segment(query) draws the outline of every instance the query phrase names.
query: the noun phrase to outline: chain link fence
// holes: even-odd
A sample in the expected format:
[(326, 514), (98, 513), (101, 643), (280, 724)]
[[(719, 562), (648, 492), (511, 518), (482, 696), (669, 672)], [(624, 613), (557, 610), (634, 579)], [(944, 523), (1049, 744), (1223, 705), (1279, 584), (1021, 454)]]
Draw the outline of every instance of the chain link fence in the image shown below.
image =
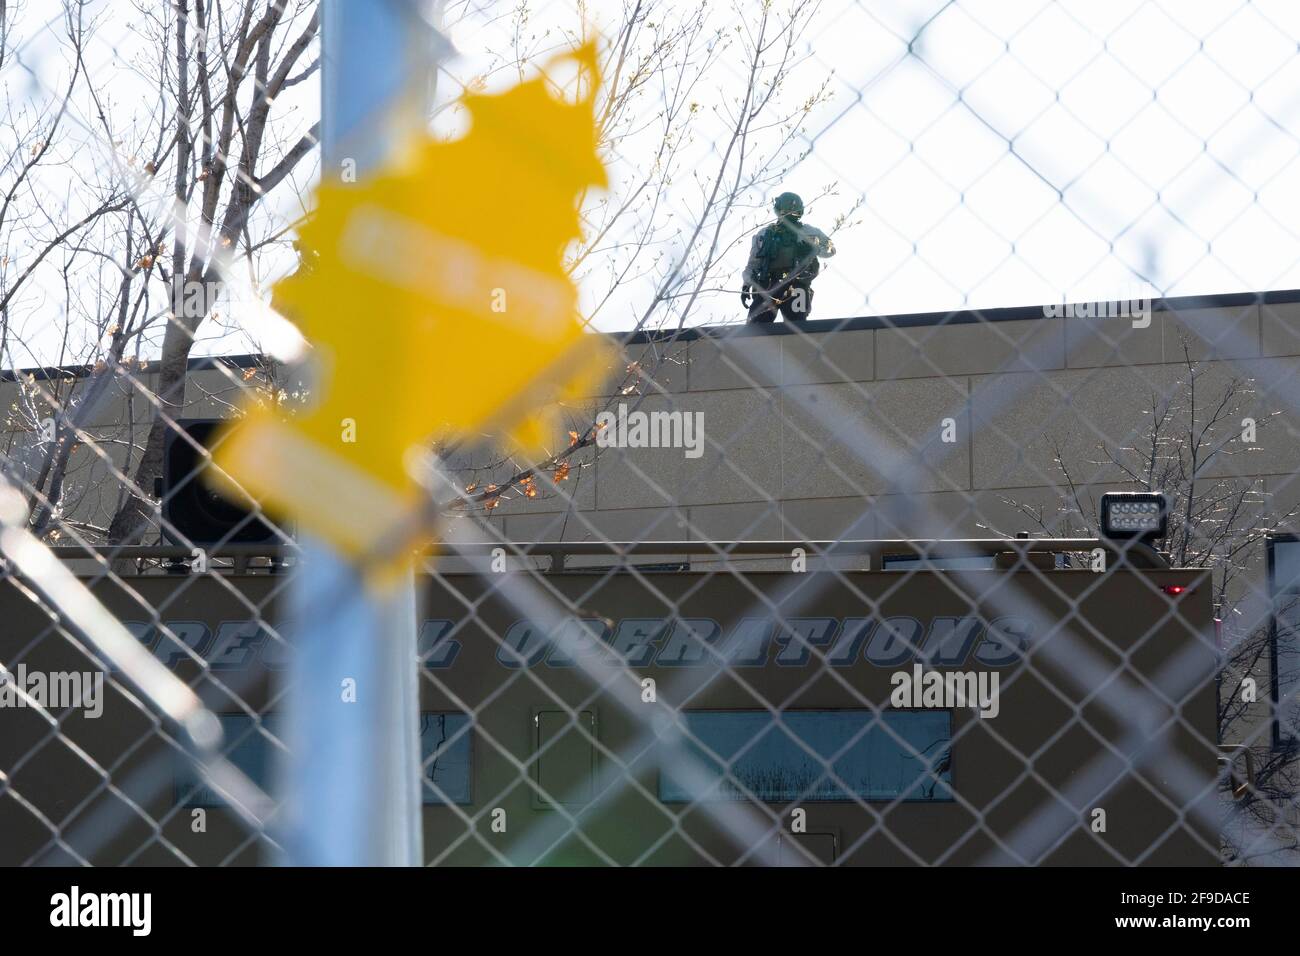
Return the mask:
[[(423, 857), (431, 865), (1291, 864), (1297, 860), (1296, 632), (1300, 303), (1290, 209), (1300, 137), (1293, 94), (1300, 24), (1286, 4), (861, 3), (657, 13), (632, 2), (604, 22), (602, 140), (614, 183), (582, 208), (589, 238), (568, 258), (593, 329), (621, 347), (601, 383), (568, 407), (543, 461), (518, 459), (491, 436), (434, 449), (456, 492), (426, 529), (435, 544), (417, 568)], [(0, 12), (9, 115), (0, 224), (5, 409), (0, 724), (0, 858), (7, 864), (267, 864), (282, 859), (284, 706), (298, 640), (286, 592), (301, 563), (295, 528), (207, 491), (215, 422), (256, 401), (292, 411), (316, 399), (311, 369), (272, 359), (271, 283), (312, 256), (292, 243), (317, 177), (314, 87), (319, 43), (315, 4), (217, 2), (142, 9), (133, 25), (112, 5)], [(440, 67), (434, 129), (457, 130), (459, 93), (515, 82), (574, 39), (580, 10), (465, 4), (435, 8), (459, 54)], [(775, 193), (796, 180), (837, 250), (811, 285), (819, 297), (810, 321), (748, 325), (736, 300), (749, 243)], [(1168, 529), (1159, 542), (1102, 528), (1102, 493), (1163, 491)], [(387, 687), (341, 686), (340, 707)], [(493, 343), (469, 360), (491, 377)]]

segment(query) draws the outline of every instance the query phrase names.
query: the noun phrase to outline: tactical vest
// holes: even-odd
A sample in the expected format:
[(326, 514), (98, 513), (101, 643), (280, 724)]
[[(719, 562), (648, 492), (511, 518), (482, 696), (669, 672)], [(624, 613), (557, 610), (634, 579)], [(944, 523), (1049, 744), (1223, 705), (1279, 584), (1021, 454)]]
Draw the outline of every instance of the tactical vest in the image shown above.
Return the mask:
[(800, 237), (794, 230), (779, 222), (766, 227), (760, 235), (757, 253), (756, 277), (763, 286), (770, 286), (785, 278), (797, 275), (812, 278), (818, 274), (820, 267), (813, 245)]

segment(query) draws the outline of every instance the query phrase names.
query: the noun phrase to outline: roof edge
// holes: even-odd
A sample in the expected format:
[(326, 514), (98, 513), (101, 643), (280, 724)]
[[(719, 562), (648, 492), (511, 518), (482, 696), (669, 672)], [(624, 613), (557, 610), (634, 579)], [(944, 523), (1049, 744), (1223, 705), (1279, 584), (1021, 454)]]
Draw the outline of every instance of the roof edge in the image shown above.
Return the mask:
[[(1048, 305), (1036, 305), (810, 320), (796, 324), (777, 322), (762, 324), (735, 323), (716, 326), (698, 326), (681, 329), (644, 330), (631, 333), (609, 332), (624, 345), (645, 344), (655, 342), (680, 342), (725, 336), (780, 335), (869, 330), (1045, 319)], [(1151, 300), (1152, 312), (1177, 312), (1201, 309), (1242, 307), (1259, 304), (1300, 303), (1300, 289), (1226, 293), (1156, 298)], [(36, 380), (87, 378), (96, 372), (91, 364), (0, 370), (0, 382), (13, 382), (30, 376)], [(186, 371), (198, 371), (221, 367), (245, 369), (263, 366), (267, 361), (265, 356), (257, 354), (191, 357)], [(157, 367), (157, 360), (147, 360), (144, 369), (147, 373)], [(1082, 300), (1069, 303), (1053, 303), (1052, 306), (1082, 304)]]

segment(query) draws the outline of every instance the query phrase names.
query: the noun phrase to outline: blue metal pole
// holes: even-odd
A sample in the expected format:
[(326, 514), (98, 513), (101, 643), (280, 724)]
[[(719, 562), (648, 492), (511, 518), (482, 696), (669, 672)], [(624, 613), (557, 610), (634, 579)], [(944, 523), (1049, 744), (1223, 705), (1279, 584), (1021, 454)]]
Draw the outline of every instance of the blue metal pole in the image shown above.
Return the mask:
[[(420, 865), (423, 861), (415, 588), (412, 575), (382, 595), (370, 592), (353, 566), (329, 546), (317, 540), (306, 540), (289, 599), (295, 653), (286, 678), (284, 736), (289, 752), (284, 778), (285, 848), (289, 863), (300, 865)], [(416, 0), (322, 0), (322, 180), (342, 176), (350, 168), (360, 180), (385, 158), (396, 137), (424, 122), (436, 33), (416, 9)]]

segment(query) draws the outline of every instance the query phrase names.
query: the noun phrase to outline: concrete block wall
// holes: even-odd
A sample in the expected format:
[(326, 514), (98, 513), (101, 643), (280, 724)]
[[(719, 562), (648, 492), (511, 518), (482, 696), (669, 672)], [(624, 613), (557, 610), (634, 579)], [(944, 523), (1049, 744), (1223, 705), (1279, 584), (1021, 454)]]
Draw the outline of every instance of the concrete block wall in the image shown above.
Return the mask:
[[(863, 536), (943, 534), (971, 536), (1016, 526), (1017, 511), (1004, 498), (1045, 510), (1049, 519), (1067, 484), (1056, 457), (1068, 464), (1071, 479), (1091, 494), (1131, 485), (1130, 476), (1107, 460), (1102, 448), (1124, 449), (1147, 437), (1152, 404), (1183, 397), (1184, 349), (1197, 364), (1197, 399), (1209, 403), (1235, 381), (1254, 392), (1241, 399), (1242, 413), (1262, 422), (1257, 445), (1240, 443), (1241, 420), (1220, 423), (1224, 449), (1205, 470), (1206, 477), (1258, 478), (1284, 509), (1300, 498), (1300, 482), (1290, 491), (1300, 455), (1300, 303), (1279, 303), (1156, 311), (1144, 329), (1125, 318), (1030, 318), (999, 322), (702, 336), (655, 347), (674, 356), (668, 385), (650, 384), (640, 408), (703, 413), (706, 453), (693, 461), (675, 449), (603, 449), (594, 462), (594, 501), (585, 494), (572, 505), (605, 527), (653, 528), (656, 537), (677, 533), (681, 521), (694, 536), (713, 534), (705, 509), (729, 508), (731, 535), (834, 536), (856, 526)], [(521, 518), (567, 509), (570, 502), (558, 498), (522, 505)], [(551, 536), (562, 526), (554, 522), (516, 522), (513, 527)], [(645, 344), (630, 347), (628, 360), (652, 369)], [(565, 537), (596, 537), (571, 521), (563, 525)], [(957, 441), (941, 440), (948, 419)]]
[[(1066, 481), (1055, 459), (1060, 454), (1083, 498), (1131, 485), (1131, 477), (1108, 461), (1100, 446), (1123, 449), (1146, 436), (1152, 403), (1177, 393), (1185, 350), (1198, 364), (1198, 396), (1207, 402), (1235, 381), (1253, 389), (1242, 405), (1263, 426), (1253, 447), (1233, 438), (1241, 422), (1223, 422), (1224, 451), (1205, 469), (1206, 476), (1254, 479), (1284, 512), (1300, 500), (1300, 301), (1245, 302), (1223, 297), (1156, 308), (1144, 328), (1127, 318), (1045, 317), (1045, 310), (1019, 310), (996, 321), (961, 321), (962, 316), (896, 317), (871, 324), (823, 322), (795, 328), (707, 330), (670, 340), (640, 341), (627, 347), (587, 406), (570, 410), (575, 423), (601, 407), (638, 402), (642, 410), (702, 413), (705, 453), (691, 460), (679, 449), (608, 448), (576, 455), (568, 481), (531, 499), (514, 494), (490, 515), (487, 529), (463, 521), (462, 536), (503, 534), (515, 540), (676, 539), (973, 536), (1057, 526)], [(127, 444), (141, 440), (152, 409), (144, 391), (116, 385), (91, 424), (104, 435), (110, 458), (126, 460)], [(183, 415), (226, 415), (256, 379), (228, 369), (199, 368), (189, 373)], [(483, 484), (507, 479), (519, 465), (484, 453), (466, 470)], [(79, 495), (78, 518), (103, 522), (116, 497), (87, 490)], [(22, 408), (0, 435), (12, 447), (31, 442), (32, 411)], [(86, 481), (114, 484), (104, 463), (86, 460)], [(4, 408), (19, 402), (22, 385), (0, 382)]]

